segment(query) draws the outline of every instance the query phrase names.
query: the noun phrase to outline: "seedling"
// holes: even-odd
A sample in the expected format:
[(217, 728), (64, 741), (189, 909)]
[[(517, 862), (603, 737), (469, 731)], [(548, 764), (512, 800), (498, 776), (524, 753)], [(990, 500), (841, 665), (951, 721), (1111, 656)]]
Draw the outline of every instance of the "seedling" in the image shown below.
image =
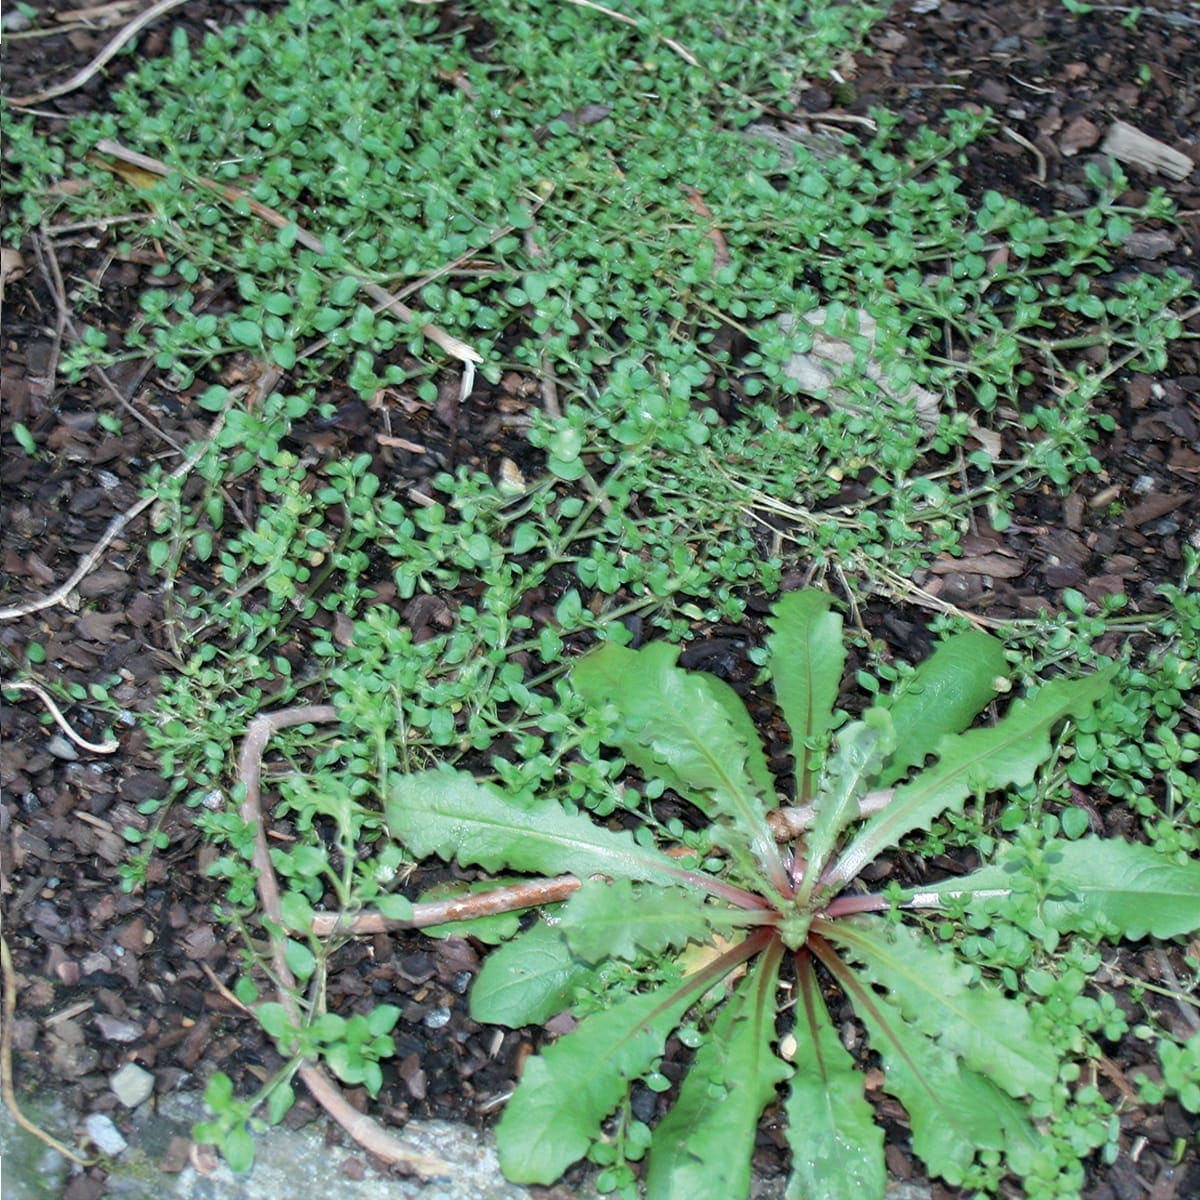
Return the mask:
[[(779, 808), (774, 779), (751, 716), (727, 683), (674, 665), (678, 648), (660, 642), (635, 651), (609, 642), (577, 663), (572, 681), (595, 715), (602, 738), (641, 773), (649, 816), (638, 830), (614, 830), (553, 800), (503, 792), (460, 771), (438, 769), (395, 778), (385, 810), (389, 827), (411, 852), (494, 871), (571, 872), (583, 882), (561, 910), (514, 937), (487, 960), (470, 997), (475, 1018), (512, 1027), (538, 1024), (576, 1002), (579, 1026), (529, 1060), (497, 1129), (501, 1166), (513, 1182), (549, 1184), (583, 1156), (612, 1163), (617, 1140), (626, 1160), (646, 1155), (647, 1196), (726, 1199), (748, 1195), (756, 1127), (765, 1107), (781, 1103), (793, 1152), (788, 1197), (884, 1196), (884, 1135), (865, 1090), (862, 1066), (840, 1040), (826, 997), (836, 984), (835, 1016), (852, 1008), (882, 1066), (881, 1088), (904, 1104), (915, 1154), (953, 1186), (995, 1172), (1043, 1176), (1056, 1151), (1030, 1113), (1047, 1113), (1071, 1076), (1050, 1017), (958, 955), (946, 916), (988, 914), (1021, 924), (1051, 949), (1064, 931), (1103, 937), (1175, 936), (1200, 926), (1200, 863), (1178, 865), (1143, 846), (1091, 837), (1065, 840), (1028, 833), (973, 875), (875, 894), (855, 889), (860, 874), (903, 839), (992, 792), (1028, 784), (1051, 753), (1051, 734), (1062, 722), (1086, 715), (1111, 686), (1112, 666), (1080, 679), (1058, 678), (1012, 703), (998, 723), (968, 730), (976, 715), (1008, 687), (1001, 643), (976, 631), (953, 634), (894, 693), (851, 720), (835, 707), (845, 662), (840, 618), (821, 591), (786, 594), (775, 606), (766, 657), (779, 706), (791, 729), (796, 803)], [(670, 1109), (652, 1131), (622, 1110), (616, 1134), (605, 1127), (638, 1079), (660, 1092), (672, 1086), (658, 1070), (667, 1039), (675, 1031), (696, 1053)], [(689, 806), (697, 828), (655, 820), (650, 800), (668, 789)], [(926, 909), (941, 910), (938, 931), (921, 923)]]

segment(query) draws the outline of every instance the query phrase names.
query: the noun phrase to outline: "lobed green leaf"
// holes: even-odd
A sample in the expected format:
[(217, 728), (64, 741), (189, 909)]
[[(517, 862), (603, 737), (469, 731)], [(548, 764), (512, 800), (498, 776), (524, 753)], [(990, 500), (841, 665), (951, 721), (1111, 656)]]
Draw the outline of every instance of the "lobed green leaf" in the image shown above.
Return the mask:
[(1002, 1152), (1015, 1172), (1026, 1173), (1041, 1140), (1021, 1105), (983, 1075), (969, 1068), (952, 1051), (904, 1020), (900, 1010), (854, 981), (846, 981), (851, 972), (842, 966), (839, 974), (884, 1066), (884, 1088), (902, 1102), (910, 1118), (913, 1149), (932, 1172), (959, 1186), (979, 1151), (993, 1150)]
[(785, 1107), (793, 1161), (785, 1200), (884, 1200), (887, 1180), (883, 1130), (874, 1122), (874, 1110), (865, 1097), (864, 1077), (842, 1043), (829, 1018), (812, 965), (804, 961), (798, 974), (799, 995), (796, 1010), (794, 1070)]
[(719, 679), (705, 673), (685, 671), (674, 664), (679, 648), (656, 642), (636, 652), (609, 642), (577, 663), (572, 675), (575, 687), (590, 705), (618, 715), (606, 738), (650, 778), (659, 777), (710, 818), (728, 818), (720, 832), (719, 843), (751, 874), (766, 877), (779, 892), (787, 887), (786, 871), (766, 818), (767, 807), (774, 807), (774, 785), (755, 725), (735, 692)]
[(1013, 1096), (1045, 1097), (1057, 1080), (1058, 1057), (1051, 1043), (1037, 1034), (1028, 1008), (983, 979), (949, 949), (934, 943), (920, 931), (884, 918), (866, 916), (821, 922), (821, 934), (844, 949), (859, 964), (858, 975), (885, 989), (906, 1020), (962, 1058), (970, 1068), (988, 1075)]
[(891, 753), (895, 741), (889, 713), (881, 708), (872, 708), (865, 713), (862, 720), (851, 723), (838, 732), (836, 750), (825, 763), (813, 801), (813, 822), (804, 843), (807, 860), (804, 877), (798, 899), (803, 902), (810, 896), (835, 847), (837, 839), (845, 828), (859, 817), (859, 801), (866, 791), (870, 781), (875, 778), (885, 757)]
[(655, 956), (672, 947), (681, 947), (690, 940), (701, 942), (710, 939), (712, 930), (707, 908), (697, 894), (678, 888), (664, 888), (647, 885), (636, 886), (629, 879), (618, 879), (611, 883), (601, 880), (587, 881), (568, 901), (563, 912), (560, 925), (571, 951), (587, 963), (595, 964), (606, 958), (618, 958), (633, 961), (643, 954)]
[(814, 794), (817, 774), (810, 749), (815, 739), (831, 727), (845, 660), (841, 616), (831, 610), (832, 597), (814, 588), (782, 595), (773, 608), (772, 633), (767, 639), (770, 672), (776, 699), (791, 731), (799, 802), (808, 801)]
[(1006, 678), (1008, 669), (1003, 644), (980, 630), (969, 630), (949, 636), (918, 666), (898, 697), (887, 706), (896, 736), (896, 750), (878, 780), (878, 787), (889, 787), (932, 754), (943, 735), (961, 733), (997, 693), (996, 681)]
[(775, 1098), (776, 1085), (790, 1075), (790, 1068), (773, 1053), (775, 1001), (780, 953), (763, 954), (721, 1012), (683, 1082), (677, 1102), (654, 1130), (646, 1173), (646, 1200), (726, 1200), (749, 1195), (751, 1158), (757, 1125), (764, 1108)]
[(632, 1080), (645, 1073), (662, 1053), (666, 1039), (695, 998), (693, 990), (686, 987), (664, 998), (661, 992), (631, 996), (612, 1007), (585, 1017), (577, 1029), (526, 1062), (520, 1081), (496, 1129), (500, 1165), (511, 1182), (550, 1184), (586, 1153), (605, 1119), (625, 1094)]
[(548, 875), (570, 872), (583, 878), (595, 874), (644, 880), (662, 884), (685, 883), (692, 877), (659, 851), (639, 845), (628, 832), (612, 832), (596, 825), (587, 815), (568, 813), (552, 799), (534, 800), (525, 794), (509, 795), (466, 774), (444, 767), (433, 770), (397, 775), (385, 803), (385, 818), (389, 831), (418, 858), (433, 856), (494, 871), (506, 868)]
[(605, 738), (648, 778), (659, 778), (708, 817), (714, 816), (707, 788), (677, 770), (674, 762), (661, 760), (647, 742), (645, 731), (662, 723), (665, 690), (670, 690), (675, 675), (700, 683), (704, 693), (703, 703), (722, 711), (745, 746), (745, 768), (764, 795), (773, 795), (774, 781), (761, 747), (758, 731), (737, 694), (722, 681), (702, 672), (688, 672), (676, 665), (680, 647), (656, 641), (636, 650), (608, 642), (577, 661), (571, 672), (572, 685), (591, 707), (616, 717)]
[[(1074, 841), (1053, 841), (1046, 846), (1039, 869), (1046, 874), (1040, 885), (1046, 892), (1037, 913), (1045, 924), (1061, 932), (1082, 932), (1135, 939), (1150, 935), (1161, 938), (1181, 936), (1200, 929), (1200, 862), (1172, 862), (1149, 846), (1096, 837), (1087, 837)], [(1015, 877), (1029, 870), (1025, 851), (1011, 846), (992, 864), (973, 873), (908, 893), (907, 902), (924, 906), (952, 899), (980, 898), (992, 905), (1013, 893), (1021, 884)]]
[(1078, 679), (1058, 679), (1044, 685), (1033, 698), (1016, 700), (1005, 717), (994, 726), (942, 738), (937, 747), (938, 761), (897, 790), (887, 807), (868, 820), (835, 865), (826, 882), (832, 889), (844, 885), (885, 850), (916, 829), (926, 829), (946, 809), (959, 811), (968, 796), (1006, 786), (1027, 784), (1051, 752), (1049, 733), (1063, 718), (1085, 714), (1108, 688), (1115, 667)]

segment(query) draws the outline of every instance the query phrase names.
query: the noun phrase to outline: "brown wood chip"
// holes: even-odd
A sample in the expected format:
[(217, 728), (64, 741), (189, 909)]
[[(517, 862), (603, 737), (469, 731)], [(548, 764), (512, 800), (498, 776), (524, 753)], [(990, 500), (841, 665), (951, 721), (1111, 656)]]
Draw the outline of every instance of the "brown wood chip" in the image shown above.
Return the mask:
[(1127, 527), (1136, 527), (1173, 511), (1185, 503), (1190, 497), (1183, 493), (1152, 493), (1125, 514), (1125, 523)]
[(990, 576), (996, 578), (1015, 578), (1024, 574), (1028, 567), (1012, 555), (1000, 553), (985, 553), (973, 557), (955, 558), (948, 555), (942, 555), (929, 567), (933, 572), (943, 575), (958, 573)]

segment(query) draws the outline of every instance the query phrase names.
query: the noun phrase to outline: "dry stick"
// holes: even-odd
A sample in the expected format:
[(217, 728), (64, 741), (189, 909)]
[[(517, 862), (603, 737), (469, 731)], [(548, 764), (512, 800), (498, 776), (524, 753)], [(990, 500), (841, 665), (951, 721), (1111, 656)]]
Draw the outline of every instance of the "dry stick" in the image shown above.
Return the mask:
[[(589, 0), (569, 0), (570, 3), (599, 12), (616, 20), (637, 28), (642, 28), (641, 22), (637, 19), (621, 13)], [(655, 37), (661, 41), (691, 65), (697, 67), (701, 65), (694, 55), (677, 41), (655, 31), (651, 31)]]
[[(33, 243), (40, 267), (53, 294), (59, 311), (58, 341), (65, 326), (76, 343), (82, 344), (82, 339), (70, 314), (64, 282), (53, 241), (46, 227), (42, 225), (39, 238), (35, 238)], [(89, 369), (90, 373), (117, 401), (125, 410), (147, 429), (181, 455), (185, 454), (185, 448), (147, 416), (139, 411), (98, 364), (93, 364)], [(263, 372), (256, 385), (260, 399), (273, 389), (281, 371), (272, 366)], [(225, 487), (221, 485), (220, 490), (227, 503), (228, 508), (247, 531), (251, 528), (249, 522), (235, 503)], [(143, 381), (152, 366), (152, 359), (146, 357), (129, 387), (131, 397)]]
[[(481, 251), (514, 232), (516, 227), (512, 225), (500, 226), (480, 247), (474, 247), (425, 275), (406, 284), (394, 292), (386, 293), (386, 300), (377, 303), (373, 309), (373, 315), (390, 308), (395, 302), (399, 302), (440, 278), (456, 270), (477, 256)], [(327, 335), (308, 345), (298, 353), (297, 360), (303, 360), (319, 352), (329, 344), (330, 339)], [(545, 204), (553, 190), (554, 185), (550, 183), (530, 211), (534, 214)]]
[(581, 887), (581, 881), (572, 874), (531, 880), (517, 885), (500, 886), (481, 893), (412, 905), (412, 916), (407, 919), (388, 918), (377, 912), (365, 912), (349, 918), (337, 913), (317, 913), (307, 931), (319, 937), (343, 934), (362, 935), (409, 929), (418, 929), (541, 906), (565, 900)]
[[(201, 176), (193, 176), (193, 182), (220, 195), (231, 204), (244, 203), (259, 218), (278, 229), (294, 229), (297, 242), (319, 255), (325, 256), (329, 253), (323, 241), (276, 211), (254, 199), (242, 190)], [(170, 175), (173, 169), (162, 161), (129, 149), (111, 140), (103, 139), (96, 144), (96, 151), (163, 177)], [(465, 363), (478, 363), (483, 361), (482, 355), (472, 347), (434, 325), (426, 324), (421, 327), (421, 333), (451, 356)], [(365, 293), (408, 323), (414, 321), (417, 314), (378, 285), (354, 275)]]
[(1172, 966), (1165, 950), (1160, 948), (1156, 950), (1156, 959), (1163, 976), (1174, 990), (1172, 998), (1178, 1012), (1196, 1033), (1200, 1033), (1200, 1018), (1197, 1014), (1196, 1007), (1200, 1007), (1200, 1002), (1184, 1002), (1183, 998), (1185, 991)]
[(42, 245), (43, 237), (34, 237), (31, 243), (44, 281), (54, 296), (56, 307), (56, 316), (51, 345), (47, 358), (44, 380), (48, 397), (52, 393), (60, 359), (63, 336), (69, 319), (68, 309), (66, 304), (61, 274), (56, 258), (48, 262), (47, 254)]
[[(103, 552), (131, 521), (159, 498), (152, 494), (142, 498), (127, 510), (113, 518), (98, 542), (82, 559), (73, 574), (49, 595), (8, 608), (0, 609), (0, 621), (14, 620), (59, 604), (95, 566)], [(222, 427), (225, 417), (223, 412), (213, 424), (204, 440), (197, 444), (182, 463), (169, 474), (168, 479), (177, 479), (187, 474), (207, 451)]]
[(82, 86), (119, 52), (122, 47), (146, 26), (170, 10), (181, 5), (185, 0), (160, 0), (128, 23), (102, 50), (89, 64), (63, 83), (37, 93), (7, 98), (13, 106), (25, 107), (64, 95)]
[[(246, 791), (240, 810), (242, 818), (253, 828), (255, 843), (253, 862), (257, 872), (257, 891), (264, 914), (275, 927), (282, 928), (278, 883), (272, 866), (260, 804), (262, 755), (269, 740), (278, 731), (298, 724), (331, 722), (337, 718), (337, 709), (328, 705), (307, 705), (258, 716), (250, 723), (239, 758), (239, 777)], [(323, 1068), (314, 1062), (305, 1062), (297, 1071), (310, 1092), (332, 1118), (364, 1149), (407, 1171), (426, 1177), (448, 1175), (447, 1164), (415, 1153), (368, 1116), (353, 1108)], [(285, 938), (271, 931), (270, 944), (278, 997), (293, 1024), (300, 1025), (301, 1019), (294, 993), (296, 982), (285, 960)]]
[[(65, 286), (57, 256), (51, 239), (43, 226), (39, 237), (34, 239), (33, 244), (38, 261), (55, 300), (58, 311), (58, 341), (63, 330), (68, 328), (76, 342), (82, 341), (70, 315)], [(93, 375), (130, 415), (156, 436), (181, 454), (185, 453), (184, 448), (150, 419), (139, 411), (112, 381), (103, 369), (94, 364), (90, 370)], [(150, 369), (150, 361), (148, 358), (132, 385), (134, 391)]]
[(209, 964), (201, 960), (200, 966), (218, 993), (237, 1010), (252, 1016), (254, 1011), (239, 1000), (235, 994), (221, 981)]
[(12, 962), (7, 940), (0, 935), (0, 968), (2, 968), (4, 1000), (3, 1029), (0, 1035), (0, 1086), (5, 1104), (16, 1122), (23, 1128), (66, 1158), (82, 1166), (90, 1166), (99, 1160), (83, 1158), (37, 1126), (25, 1116), (18, 1104), (13, 1083), (12, 1054), (13, 1025), (16, 1003), (16, 989)]
[[(779, 807), (767, 813), (767, 819), (776, 841), (786, 841), (798, 836), (811, 826), (815, 818), (813, 805)], [(855, 819), (865, 818), (883, 810), (894, 796), (894, 789), (884, 789), (866, 793), (858, 802), (858, 810)]]
[(122, 11), (136, 6), (136, 0), (112, 0), (112, 2), (96, 6), (89, 6), (77, 9), (59, 11), (54, 14), (54, 20), (61, 23), (84, 22), (95, 19), (104, 19)]
[(1038, 183), (1045, 183), (1047, 175), (1047, 164), (1046, 157), (1037, 146), (1018, 132), (1005, 124), (1001, 129), (1010, 139), (1030, 152), (1034, 157), (1037, 164), (1037, 172), (1035, 178)]
[(55, 722), (63, 732), (74, 744), (91, 753), (104, 754), (112, 753), (119, 749), (120, 743), (114, 739), (99, 743), (93, 743), (85, 739), (75, 731), (48, 692), (35, 682), (22, 680), (18, 681), (0, 683), (0, 690), (11, 691), (15, 690), (32, 692), (43, 702)]

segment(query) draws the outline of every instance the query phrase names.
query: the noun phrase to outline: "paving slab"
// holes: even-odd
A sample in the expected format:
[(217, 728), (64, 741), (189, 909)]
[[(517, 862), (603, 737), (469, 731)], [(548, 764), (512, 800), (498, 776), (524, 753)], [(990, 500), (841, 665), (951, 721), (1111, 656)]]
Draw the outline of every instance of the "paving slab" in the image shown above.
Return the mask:
[[(327, 1123), (321, 1119), (302, 1129), (271, 1128), (256, 1137), (256, 1162), (250, 1171), (237, 1176), (222, 1163), (204, 1175), (191, 1165), (176, 1173), (164, 1173), (158, 1165), (173, 1137), (189, 1137), (192, 1124), (205, 1115), (198, 1094), (181, 1093), (141, 1107), (133, 1115), (133, 1128), (123, 1133), (128, 1146), (111, 1160), (108, 1195), (124, 1200), (319, 1200), (331, 1196), (351, 1200), (533, 1200), (533, 1193), (502, 1178), (491, 1133), (447, 1121), (412, 1121), (404, 1128), (404, 1138), (414, 1149), (446, 1161), (454, 1171), (448, 1179), (423, 1182), (381, 1174), (371, 1167), (365, 1154), (353, 1146), (328, 1144)], [(69, 1162), (18, 1126), (7, 1109), (0, 1105), (0, 1154), (2, 1161), (1, 1200), (60, 1200), (71, 1176)], [(55, 1102), (38, 1106), (36, 1119), (60, 1134), (77, 1123)], [(890, 1184), (886, 1200), (930, 1200), (929, 1188), (906, 1183)], [(782, 1200), (785, 1180), (755, 1180), (752, 1193), (754, 1200)], [(590, 1200), (598, 1195), (592, 1187), (585, 1187), (568, 1194)]]

